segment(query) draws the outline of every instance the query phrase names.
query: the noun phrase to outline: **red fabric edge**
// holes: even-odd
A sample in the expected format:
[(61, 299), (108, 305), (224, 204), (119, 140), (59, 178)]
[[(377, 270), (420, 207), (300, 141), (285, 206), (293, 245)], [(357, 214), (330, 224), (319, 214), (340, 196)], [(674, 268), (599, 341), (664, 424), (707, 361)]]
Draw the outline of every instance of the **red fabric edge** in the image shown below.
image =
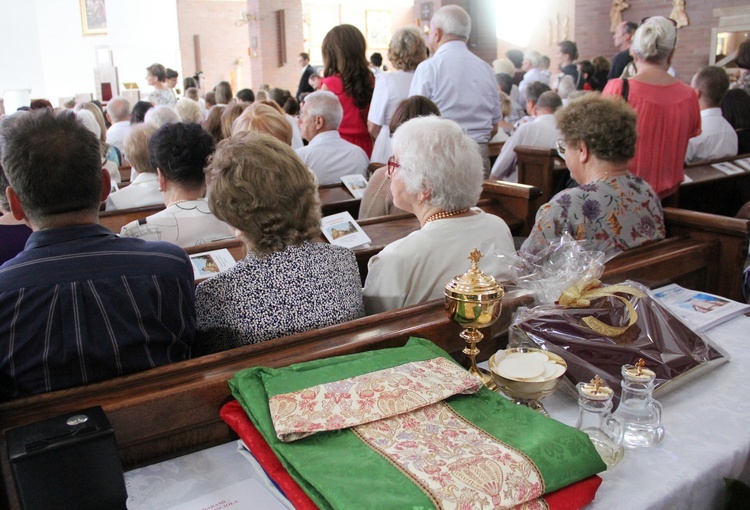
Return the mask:
[[(278, 485), (297, 510), (314, 510), (318, 508), (285, 469), (263, 437), (251, 422), (244, 410), (238, 402), (234, 400), (224, 405), (220, 412), (222, 418), (240, 437), (245, 443), (250, 451), (272, 480)], [(544, 499), (551, 510), (579, 510), (593, 501), (602, 480), (599, 476), (594, 475), (590, 477), (546, 495)]]
[(278, 459), (273, 451), (260, 433), (252, 423), (239, 403), (235, 400), (224, 405), (219, 413), (221, 417), (242, 439), (252, 454), (269, 476), (279, 487), (287, 498), (297, 510), (318, 510), (317, 506), (307, 495), (290, 475)]

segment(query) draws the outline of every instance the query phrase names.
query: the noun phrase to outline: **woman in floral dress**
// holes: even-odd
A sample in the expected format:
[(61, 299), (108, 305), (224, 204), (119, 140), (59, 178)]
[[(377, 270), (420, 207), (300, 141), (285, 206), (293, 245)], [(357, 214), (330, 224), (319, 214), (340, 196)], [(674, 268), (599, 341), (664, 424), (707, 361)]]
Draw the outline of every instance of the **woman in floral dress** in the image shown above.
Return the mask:
[(560, 192), (538, 210), (533, 230), (520, 249), (523, 254), (536, 254), (566, 233), (583, 243), (587, 249), (603, 251), (610, 257), (621, 251), (665, 238), (665, 231), (663, 213), (659, 199), (649, 184), (628, 171), (628, 164), (635, 154), (636, 130), (636, 115), (634, 110), (622, 101), (603, 98), (594, 94), (574, 100), (556, 114), (557, 124), (563, 138), (557, 142), (558, 150), (566, 162), (572, 177), (581, 185)]

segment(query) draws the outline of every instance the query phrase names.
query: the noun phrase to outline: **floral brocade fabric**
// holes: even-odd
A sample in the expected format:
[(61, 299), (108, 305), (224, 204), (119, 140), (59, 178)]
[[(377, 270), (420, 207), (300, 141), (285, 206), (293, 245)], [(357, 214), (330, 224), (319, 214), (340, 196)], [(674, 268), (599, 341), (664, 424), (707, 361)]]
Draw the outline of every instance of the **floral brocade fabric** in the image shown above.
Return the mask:
[(622, 251), (665, 238), (664, 218), (660, 200), (649, 185), (642, 179), (630, 174), (595, 181), (563, 191), (554, 196), (550, 202), (542, 206), (537, 213), (535, 225), (520, 251), (525, 254), (536, 254), (566, 233), (583, 242), (586, 249), (604, 251), (608, 257)]
[(387, 418), (427, 406), (459, 393), (473, 394), (481, 387), (481, 382), (467, 371), (444, 358), (437, 357), (431, 360), (409, 363), (355, 377), (311, 387), (291, 393), (273, 396), (269, 400), (269, 406), (278, 438), (285, 442), (297, 440), (325, 430), (337, 430)]

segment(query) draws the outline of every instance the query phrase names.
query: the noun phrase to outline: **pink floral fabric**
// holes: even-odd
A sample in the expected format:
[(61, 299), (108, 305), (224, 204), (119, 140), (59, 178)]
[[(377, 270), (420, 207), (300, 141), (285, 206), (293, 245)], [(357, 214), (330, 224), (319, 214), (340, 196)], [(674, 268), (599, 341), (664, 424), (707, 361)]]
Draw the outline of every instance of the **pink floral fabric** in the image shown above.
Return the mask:
[(285, 394), (274, 396), (269, 399), (269, 408), (277, 436), (281, 441), (290, 442), (323, 431), (338, 430), (388, 418), (428, 406), (456, 394), (472, 394), (479, 390), (482, 382), (461, 367), (441, 356), (429, 360), (408, 363), (398, 366)]
[(498, 440), (465, 420), (445, 403), (441, 402), (411, 412), (356, 427), (354, 431), (362, 440), (384, 456), (422, 488), (438, 508), (446, 510), (512, 508), (525, 503), (522, 508), (544, 508), (543, 503), (536, 501), (544, 492), (544, 482), (541, 474), (533, 462), (522, 452)]

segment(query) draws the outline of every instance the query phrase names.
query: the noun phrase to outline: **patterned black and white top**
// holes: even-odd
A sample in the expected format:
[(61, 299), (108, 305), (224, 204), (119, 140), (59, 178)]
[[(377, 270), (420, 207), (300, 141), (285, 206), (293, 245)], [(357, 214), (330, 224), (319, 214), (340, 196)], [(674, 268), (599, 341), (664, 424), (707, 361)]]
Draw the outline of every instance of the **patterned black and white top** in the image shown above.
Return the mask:
[(196, 306), (198, 337), (193, 346), (193, 356), (198, 356), (336, 324), (364, 316), (361, 282), (355, 257), (351, 251), (343, 247), (326, 244), (305, 242), (297, 246), (289, 246), (285, 250), (261, 257), (250, 254), (231, 269), (199, 284), (196, 290)]

